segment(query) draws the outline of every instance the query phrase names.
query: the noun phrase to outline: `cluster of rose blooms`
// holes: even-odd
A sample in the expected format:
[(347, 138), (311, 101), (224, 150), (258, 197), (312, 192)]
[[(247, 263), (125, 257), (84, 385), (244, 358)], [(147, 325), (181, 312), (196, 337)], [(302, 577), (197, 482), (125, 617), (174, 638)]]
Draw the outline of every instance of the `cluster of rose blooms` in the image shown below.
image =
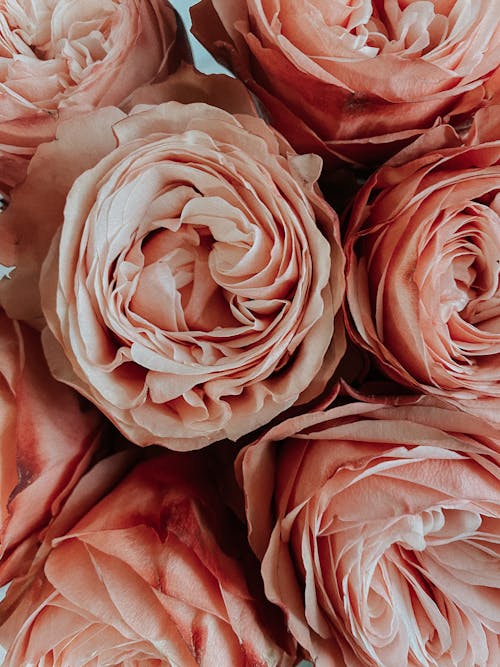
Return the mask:
[(499, 667), (500, 649), (500, 11), (495, 0), (463, 0), (203, 0), (192, 9), (194, 35), (238, 77), (200, 74), (192, 65), (186, 33), (167, 0), (0, 0), (0, 293), (0, 585), (11, 584), (0, 608), (0, 639), (7, 667), (287, 667), (306, 659), (321, 667)]

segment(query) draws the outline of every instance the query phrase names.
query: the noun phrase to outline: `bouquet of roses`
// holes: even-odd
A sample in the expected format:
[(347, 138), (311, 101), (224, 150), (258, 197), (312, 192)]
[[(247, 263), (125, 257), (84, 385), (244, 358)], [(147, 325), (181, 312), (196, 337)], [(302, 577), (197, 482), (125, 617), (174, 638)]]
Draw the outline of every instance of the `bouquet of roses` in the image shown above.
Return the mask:
[(458, 0), (202, 0), (192, 8), (192, 32), (233, 75), (202, 73), (194, 67), (186, 30), (168, 0), (0, 0), (0, 586), (9, 586), (0, 607), (0, 635), (5, 667), (293, 667), (305, 659), (320, 667), (498, 667), (500, 660), (500, 14), (495, 2)]

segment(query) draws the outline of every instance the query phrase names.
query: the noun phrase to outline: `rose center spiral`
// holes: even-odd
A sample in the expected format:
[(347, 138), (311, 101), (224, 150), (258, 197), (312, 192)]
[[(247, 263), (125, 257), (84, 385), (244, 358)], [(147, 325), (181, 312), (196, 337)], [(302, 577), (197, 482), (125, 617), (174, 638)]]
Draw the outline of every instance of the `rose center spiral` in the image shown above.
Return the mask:
[(16, 63), (20, 57), (36, 58), (41, 61), (56, 61), (68, 63), (68, 75), (75, 84), (82, 78), (82, 72), (94, 63), (104, 59), (110, 48), (109, 38), (118, 4), (116, 0), (111, 0), (76, 2), (44, 2), (32, 3), (25, 0), (3, 0), (0, 4), (0, 58), (13, 59)]
[(218, 327), (234, 326), (236, 322), (230, 311), (227, 293), (218, 284), (214, 278), (209, 264), (210, 253), (214, 240), (208, 228), (200, 226), (182, 225), (177, 231), (163, 229), (149, 234), (142, 242), (143, 266), (139, 276), (135, 293), (131, 300), (131, 309), (146, 320), (166, 331), (211, 331)]
[(294, 0), (281, 0), (279, 15), (275, 16), (275, 3), (264, 3), (268, 11), (268, 18), (272, 26), (279, 25), (281, 33), (311, 58), (318, 58), (318, 63), (328, 69), (332, 54), (336, 54), (333, 59), (344, 60), (373, 58), (380, 54), (396, 54), (411, 58), (431, 56), (443, 43), (459, 41), (463, 31), (475, 18), (477, 11), (464, 1), (452, 2), (448, 0), (369, 0), (333, 2), (322, 0), (304, 0), (305, 7), (301, 14), (307, 21), (307, 31), (297, 19), (297, 10)]

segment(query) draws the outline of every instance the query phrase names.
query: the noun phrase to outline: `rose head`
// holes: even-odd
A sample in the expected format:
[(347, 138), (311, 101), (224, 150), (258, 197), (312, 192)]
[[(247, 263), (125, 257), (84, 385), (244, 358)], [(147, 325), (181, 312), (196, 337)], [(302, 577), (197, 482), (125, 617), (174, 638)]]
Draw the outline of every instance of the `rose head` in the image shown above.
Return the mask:
[(79, 395), (66, 386), (52, 379), (43, 356), (39, 333), (10, 319), (0, 310), (0, 458), (1, 462), (0, 543), (0, 586), (29, 567), (31, 548), (37, 543), (37, 532), (45, 526), (86, 469), (98, 443), (101, 422), (96, 412), (88, 406), (85, 410)]
[(500, 597), (500, 439), (490, 424), (449, 407), (435, 405), (428, 399), (406, 406), (356, 403), (284, 421), (242, 452), (237, 463), (246, 499), (250, 543), (261, 560), (267, 598), (280, 605), (287, 615), (289, 628), (317, 665), (335, 665), (349, 667), (462, 667), (475, 665), (494, 667), (499, 664)]
[(381, 162), (435, 123), (438, 117), (455, 117), (460, 123), (498, 93), (500, 17), (496, 4), (486, 0), (435, 1), (363, 0), (356, 2), (326, 2), (322, 0), (203, 0), (192, 9), (194, 33), (211, 52), (235, 72), (263, 102), (275, 127), (282, 132), (298, 151), (319, 153), (331, 166), (342, 160), (363, 166)]
[(177, 67), (182, 54), (188, 52), (184, 37), (177, 34), (175, 13), (165, 0), (87, 0), (81, 2), (62, 0), (0, 0), (0, 164), (1, 168), (0, 187), (7, 191), (24, 177), (29, 161), (38, 143), (53, 139), (58, 116), (107, 105), (122, 105), (138, 86), (163, 78)]
[[(117, 146), (76, 179), (67, 197), (62, 228), (46, 259), (41, 280), (44, 312), (48, 326), (43, 339), (52, 372), (91, 399), (133, 442), (143, 445), (155, 443), (178, 449), (194, 449), (227, 437), (235, 439), (262, 425), (299, 400), (308, 400), (319, 393), (330, 378), (343, 349), (343, 329), (334, 322), (343, 294), (343, 257), (338, 242), (338, 219), (313, 185), (319, 167), (316, 156), (296, 156), (282, 139), (262, 121), (250, 116), (234, 116), (208, 105), (168, 103), (155, 108), (141, 108), (122, 121), (105, 124), (107, 110), (87, 117), (87, 122), (101, 128), (86, 136), (85, 161), (89, 152), (103, 150), (102, 136)], [(43, 147), (43, 177), (58, 182), (69, 146), (82, 127), (71, 121), (65, 125), (64, 138)], [(41, 201), (27, 180), (25, 205), (36, 213)]]
[[(394, 379), (420, 392), (435, 394), (456, 402), (468, 410), (479, 412), (492, 421), (499, 422), (500, 392), (499, 360), (500, 348), (500, 207), (498, 192), (500, 173), (500, 142), (483, 140), (474, 145), (449, 147), (431, 148), (419, 157), (384, 167), (365, 184), (355, 201), (348, 225), (345, 246), (347, 258), (347, 296), (349, 331), (353, 339), (372, 353), (383, 370)], [(488, 120), (487, 114), (478, 114), (479, 125)], [(445, 135), (446, 127), (434, 132)]]
[(163, 667), (211, 667), (218, 665), (241, 667), (287, 667), (295, 664), (293, 641), (289, 653), (279, 644), (285, 628), (279, 610), (270, 610), (260, 588), (250, 581), (252, 567), (256, 573), (259, 565), (248, 550), (243, 527), (223, 502), (209, 473), (210, 466), (199, 455), (170, 453), (138, 466), (102, 500), (53, 544), (44, 567), (0, 630), (0, 639), (8, 651), (4, 665), (14, 667), (30, 664), (50, 664), (56, 667), (79, 665), (143, 665)]

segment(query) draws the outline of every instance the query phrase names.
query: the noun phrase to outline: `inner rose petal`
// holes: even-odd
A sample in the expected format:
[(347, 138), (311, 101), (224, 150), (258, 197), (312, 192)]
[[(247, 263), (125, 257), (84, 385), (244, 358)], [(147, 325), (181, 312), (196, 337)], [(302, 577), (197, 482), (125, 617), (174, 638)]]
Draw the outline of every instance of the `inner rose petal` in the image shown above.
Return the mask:
[[(215, 328), (236, 326), (237, 322), (232, 315), (224, 292), (214, 280), (209, 267), (209, 255), (213, 239), (208, 229), (183, 225), (180, 229), (174, 232), (170, 230), (160, 230), (149, 235), (142, 243), (144, 263), (130, 307), (134, 312), (166, 331), (210, 331)], [(151, 294), (156, 294), (153, 300)]]
[(108, 42), (110, 31), (110, 19), (116, 11), (120, 11), (119, 4), (114, 0), (75, 2), (59, 2), (53, 3), (45, 2), (29, 3), (13, 0), (6, 0), (4, 10), (12, 22), (8, 27), (4, 21), (0, 26), (1, 40), (6, 46), (9, 42), (9, 32), (13, 38), (5, 53), (0, 52), (1, 57), (15, 57), (17, 53), (21, 53), (26, 57), (43, 61), (54, 60), (67, 61), (69, 78), (73, 84), (80, 81), (86, 68), (104, 58), (112, 46)]
[(297, 49), (328, 70), (335, 61), (354, 61), (374, 58), (380, 54), (391, 54), (410, 59), (421, 58), (441, 62), (443, 67), (449, 69), (462, 67), (466, 71), (473, 68), (478, 59), (469, 42), (482, 39), (476, 27), (482, 10), (480, 1), (473, 5), (467, 0), (433, 0), (346, 0), (303, 0), (298, 4), (292, 0), (282, 0), (278, 3), (271, 0), (260, 0), (269, 25), (277, 40), (282, 41), (284, 37)]
[[(411, 475), (414, 497), (402, 482), (398, 490), (387, 477), (365, 469), (363, 474), (344, 471), (346, 482), (359, 474), (358, 480), (333, 494), (333, 477), (311, 504), (321, 512), (321, 520), (310, 511), (309, 522), (325, 525), (323, 511), (328, 515), (328, 537), (322, 537), (319, 551), (321, 570), (316, 576), (324, 582), (329, 600), (338, 600), (353, 635), (378, 665), (397, 667), (393, 656), (412, 654), (425, 665), (433, 646), (441, 656), (451, 648), (454, 616), (471, 605), (475, 614), (483, 614), (488, 623), (498, 623), (494, 600), (498, 598), (496, 565), (500, 543), (497, 514), (500, 503), (496, 479), (472, 468), (469, 463), (429, 461), (421, 461)], [(445, 470), (453, 474), (446, 486), (447, 493), (433, 494), (437, 504), (429, 505), (428, 500), (435, 476), (445, 480)], [(377, 513), (368, 512), (363, 502), (357, 510), (352, 498), (364, 498), (379, 509)], [(328, 486), (331, 506), (330, 510), (318, 499)], [(485, 486), (482, 492), (490, 501), (482, 503), (481, 496), (475, 498), (480, 482)], [(396, 468), (403, 482), (405, 468)], [(386, 497), (392, 496), (392, 507), (383, 502)], [(439, 591), (444, 591), (447, 601), (444, 605)], [(380, 500), (376, 503), (370, 501), (375, 497)]]
[(475, 363), (472, 357), (492, 355), (497, 349), (500, 353), (500, 339), (497, 341), (500, 313), (498, 308), (500, 280), (500, 232), (498, 217), (490, 208), (473, 201), (462, 212), (444, 211), (432, 225), (432, 231), (425, 237), (426, 241), (420, 249), (413, 278), (418, 286), (421, 305), (432, 325), (427, 334), (428, 351), (434, 351), (436, 361), (441, 360), (454, 372), (460, 372), (456, 362), (464, 368)]
[[(210, 162), (193, 165), (179, 162), (172, 181), (174, 162), (161, 150), (149, 152), (144, 170), (138, 175), (139, 164), (146, 158), (139, 149), (122, 164), (128, 173), (110, 183), (114, 190), (97, 210), (100, 215), (104, 214), (116, 231), (110, 239), (107, 256), (101, 262), (96, 248), (101, 246), (100, 238), (107, 228), (96, 224), (93, 243), (89, 247), (89, 276), (96, 268), (95, 277), (112, 274), (113, 279), (99, 300), (102, 308), (111, 299), (115, 305), (114, 315), (108, 313), (109, 323), (123, 342), (136, 341), (136, 355), (143, 349), (145, 336), (154, 348), (154, 359), (150, 354), (147, 368), (158, 368), (157, 355), (179, 358), (179, 349), (185, 349), (185, 359), (195, 363), (212, 364), (233, 358), (238, 348), (254, 347), (261, 342), (263, 351), (270, 345), (268, 335), (274, 330), (279, 340), (278, 327), (290, 311), (291, 302), (305, 298), (304, 288), (310, 277), (310, 258), (300, 219), (294, 210), (283, 210), (284, 204), (267, 193), (260, 193), (238, 174), (238, 181), (230, 172), (231, 180), (215, 179)], [(233, 158), (244, 174), (250, 167), (236, 154)], [(175, 145), (175, 163), (180, 159), (179, 147)], [(188, 132), (185, 136), (189, 151), (191, 139)], [(154, 173), (148, 163), (153, 159), (155, 168)], [(299, 260), (299, 251), (302, 255), (302, 267)]]

